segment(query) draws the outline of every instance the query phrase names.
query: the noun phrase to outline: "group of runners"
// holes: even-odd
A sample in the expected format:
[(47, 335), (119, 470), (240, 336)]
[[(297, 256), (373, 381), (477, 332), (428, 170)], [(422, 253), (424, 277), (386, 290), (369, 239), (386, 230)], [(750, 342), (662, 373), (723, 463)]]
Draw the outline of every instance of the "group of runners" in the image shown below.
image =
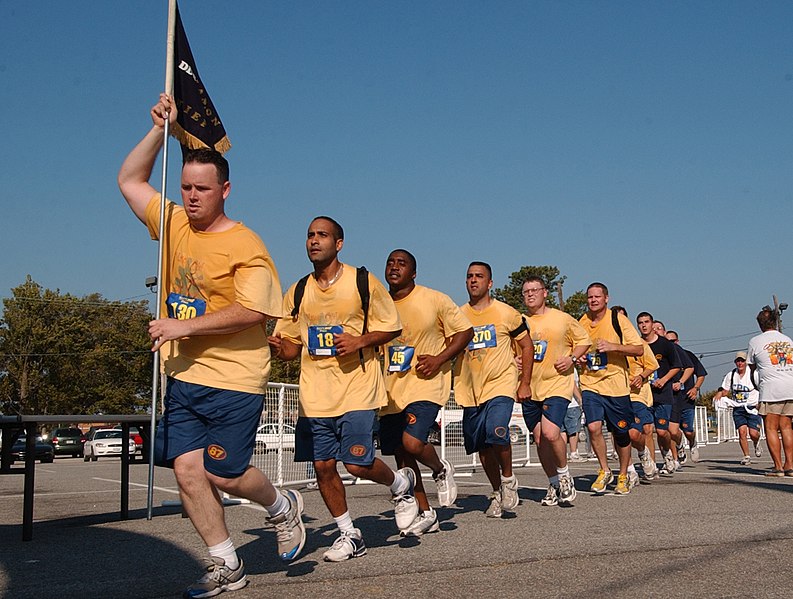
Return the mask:
[[(188, 598), (208, 597), (244, 587), (248, 580), (225, 523), (219, 491), (261, 503), (276, 533), (279, 557), (286, 563), (298, 558), (306, 540), (302, 496), (296, 489), (276, 490), (263, 472), (249, 465), (272, 358), (300, 361), (299, 416), (296, 425), (295, 460), (313, 463), (321, 496), (338, 529), (338, 536), (322, 557), (331, 563), (366, 555), (366, 544), (350, 513), (338, 463), (351, 474), (386, 486), (394, 505), (395, 524), (402, 536), (418, 536), (438, 530), (438, 519), (420, 475), (420, 464), (432, 472), (439, 506), (453, 505), (458, 494), (452, 464), (438, 456), (428, 436), (454, 384), (455, 401), (462, 407), (465, 451), (478, 454), (491, 487), (486, 517), (497, 518), (519, 506), (518, 483), (513, 470), (509, 426), (515, 401), (519, 402), (550, 484), (542, 505), (572, 505), (577, 495), (568, 465), (563, 425), (578, 379), (591, 443), (600, 468), (590, 490), (602, 494), (613, 481), (602, 425), (612, 434), (620, 465), (613, 492), (628, 495), (640, 478), (631, 463), (631, 448), (637, 448), (645, 480), (674, 473), (686, 459), (698, 460), (692, 409), (706, 372), (697, 359), (677, 345), (677, 335), (644, 311), (637, 317), (638, 332), (623, 311), (610, 308), (607, 286), (596, 282), (587, 287), (587, 313), (579, 320), (548, 305), (545, 281), (531, 276), (523, 283), (524, 313), (492, 297), (493, 275), (487, 262), (473, 261), (466, 270), (468, 301), (459, 307), (447, 295), (416, 283), (417, 261), (412, 252), (397, 248), (385, 259), (385, 285), (370, 272), (341, 262), (344, 228), (330, 216), (318, 216), (308, 224), (306, 248), (312, 271), (282, 294), (277, 272), (263, 242), (252, 230), (226, 216), (224, 208), (230, 189), (227, 161), (213, 150), (188, 151), (181, 174), (182, 207), (168, 201), (165, 206), (163, 286), (167, 316), (150, 322), (149, 331), (167, 376), (166, 403), (155, 441), (156, 463), (173, 467), (185, 511), (209, 550), (205, 573), (183, 593)], [(165, 120), (176, 118), (173, 99), (163, 94), (151, 111), (153, 127), (125, 159), (118, 176), (121, 193), (154, 239), (159, 237), (160, 196), (148, 181), (162, 143)], [(373, 432), (378, 417), (382, 455), (394, 455), (396, 470), (375, 455)], [(653, 428), (657, 433), (664, 464), (659, 470), (654, 462)], [(272, 335), (265, 332), (267, 319), (277, 320)]]

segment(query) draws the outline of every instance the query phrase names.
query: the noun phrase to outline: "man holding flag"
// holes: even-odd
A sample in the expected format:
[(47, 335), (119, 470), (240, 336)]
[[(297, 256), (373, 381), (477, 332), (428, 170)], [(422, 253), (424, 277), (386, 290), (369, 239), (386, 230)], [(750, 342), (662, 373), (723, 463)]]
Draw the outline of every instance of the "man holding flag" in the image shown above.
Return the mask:
[[(156, 463), (173, 467), (184, 509), (209, 550), (206, 574), (184, 592), (185, 598), (212, 597), (224, 591), (242, 588), (247, 582), (242, 561), (238, 558), (227, 528), (219, 491), (260, 503), (266, 510), (277, 534), (279, 556), (286, 562), (295, 559), (304, 546), (303, 501), (298, 491), (277, 491), (263, 473), (249, 465), (270, 369), (270, 356), (265, 329), (265, 320), (281, 316), (281, 289), (274, 263), (261, 239), (243, 224), (226, 217), (224, 206), (230, 191), (227, 160), (213, 148), (187, 151), (181, 177), (182, 207), (168, 201), (165, 208), (163, 275), (161, 279), (168, 317), (153, 320), (148, 327), (154, 350), (162, 352), (162, 365), (167, 376), (166, 409), (158, 427), (155, 445)], [(149, 184), (152, 168), (163, 144), (166, 121), (175, 122), (177, 109), (173, 97), (163, 94), (151, 111), (153, 127), (125, 159), (118, 176), (119, 188), (135, 215), (147, 226), (153, 239), (159, 239), (160, 194)]]

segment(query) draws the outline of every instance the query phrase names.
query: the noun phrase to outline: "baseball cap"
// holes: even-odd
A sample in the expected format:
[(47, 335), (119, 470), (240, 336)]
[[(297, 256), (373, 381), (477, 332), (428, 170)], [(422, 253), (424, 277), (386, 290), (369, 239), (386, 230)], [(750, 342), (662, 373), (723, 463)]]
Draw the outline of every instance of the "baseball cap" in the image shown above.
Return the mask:
[(736, 354), (735, 359), (734, 361), (740, 359), (746, 361), (747, 355), (745, 351), (738, 351)]

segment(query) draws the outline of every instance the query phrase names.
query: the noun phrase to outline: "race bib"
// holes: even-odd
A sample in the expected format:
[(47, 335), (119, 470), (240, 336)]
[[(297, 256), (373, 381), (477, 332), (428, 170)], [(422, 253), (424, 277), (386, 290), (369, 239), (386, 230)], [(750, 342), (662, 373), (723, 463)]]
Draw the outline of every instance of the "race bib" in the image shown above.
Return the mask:
[(341, 325), (315, 325), (308, 327), (308, 350), (310, 355), (317, 356), (336, 356), (336, 349), (334, 339), (334, 335), (343, 333), (343, 329)]
[(648, 380), (648, 383), (652, 384), (654, 382), (658, 379), (658, 372), (656, 369), (650, 376)]
[(607, 353), (603, 352), (594, 352), (592, 353), (587, 353), (586, 356), (587, 369), (591, 371), (597, 371), (603, 369), (605, 369), (608, 364)]
[(534, 345), (534, 362), (540, 362), (544, 359), (547, 349), (548, 342), (543, 340), (533, 341)]
[(479, 349), (497, 347), (495, 326), (492, 323), (487, 325), (479, 325), (474, 327), (474, 334), (472, 339), (467, 348), (469, 351)]
[(415, 348), (411, 346), (388, 346), (388, 355), (389, 357), (388, 372), (403, 372), (408, 371), (411, 367), (412, 359), (414, 355)]
[(206, 310), (206, 304), (205, 300), (193, 298), (172, 292), (168, 296), (166, 301), (168, 317), (183, 320), (194, 318), (205, 314)]

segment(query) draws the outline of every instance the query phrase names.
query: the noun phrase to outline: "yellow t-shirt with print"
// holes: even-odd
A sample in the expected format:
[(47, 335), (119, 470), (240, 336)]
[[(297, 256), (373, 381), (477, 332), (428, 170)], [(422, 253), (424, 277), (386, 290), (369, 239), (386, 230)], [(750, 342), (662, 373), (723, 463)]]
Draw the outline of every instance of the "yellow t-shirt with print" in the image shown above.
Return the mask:
[[(642, 340), (643, 350), (643, 356), (628, 356), (630, 378), (640, 375), (645, 369), (657, 370), (659, 366), (658, 362), (650, 346)], [(644, 382), (641, 386), (638, 392), (633, 388), (630, 389), (630, 397), (631, 401), (640, 402), (652, 408), (653, 403), (653, 399), (651, 387), (649, 382)]]
[(438, 355), (445, 349), (448, 338), (455, 334), (470, 329), (472, 325), (459, 308), (446, 294), (417, 284), (409, 295), (394, 302), (402, 323), (402, 333), (386, 347), (384, 364), (386, 389), (388, 394), (388, 405), (381, 410), (382, 415), (397, 413), (416, 401), (429, 401), (443, 406), (449, 398), (451, 387), (451, 361), (445, 363), (435, 375), (429, 378), (417, 374), (415, 368), (419, 355)]
[(570, 356), (575, 346), (590, 345), (589, 337), (580, 323), (567, 313), (553, 308), (547, 308), (543, 314), (527, 316), (531, 337), (534, 344), (534, 360), (531, 383), (532, 399), (536, 401), (542, 401), (550, 397), (562, 397), (568, 399), (572, 397), (575, 384), (574, 367), (560, 374), (553, 365), (561, 357)]
[[(168, 314), (168, 294), (175, 293), (194, 300), (186, 313), (196, 315), (216, 312), (236, 302), (246, 308), (277, 318), (281, 316), (281, 288), (275, 266), (262, 240), (240, 222), (227, 231), (207, 233), (193, 229), (182, 207), (167, 200), (165, 217), (163, 318)], [(182, 381), (222, 389), (260, 394), (265, 392), (271, 364), (265, 325), (261, 324), (235, 333), (218, 335), (202, 335), (168, 342), (159, 350), (165, 375)], [(160, 194), (156, 194), (146, 207), (146, 223), (152, 239), (158, 239), (159, 232)]]
[[(467, 407), (477, 406), (497, 396), (516, 398), (519, 376), (510, 332), (518, 330), (524, 323), (524, 319), (518, 311), (503, 302), (493, 299), (488, 307), (481, 311), (475, 310), (467, 303), (460, 307), (462, 312), (474, 326), (474, 338), (466, 350), (458, 357), (455, 368), (455, 400), (460, 406)], [(513, 339), (517, 340), (528, 336), (524, 329)]]
[[(296, 322), (291, 316), (294, 305), (295, 283), (283, 297), (283, 317), (277, 324), (275, 330), (285, 339), (302, 346), (299, 388), (299, 415), (309, 417), (336, 417), (351, 411), (378, 409), (387, 403), (382, 371), (375, 348), (370, 347), (363, 349), (363, 366), (358, 352), (343, 357), (335, 356), (332, 338), (334, 332), (343, 332), (358, 336), (362, 335), (363, 317), (360, 295), (357, 287), (355, 267), (344, 264), (340, 278), (327, 289), (321, 289), (312, 275), (308, 278)], [(370, 296), (368, 331), (388, 332), (401, 330), (401, 323), (394, 303), (382, 284), (370, 272), (368, 276)]]
[[(610, 352), (605, 354), (607, 363), (605, 367), (596, 371), (585, 366), (580, 375), (581, 390), (589, 390), (601, 395), (613, 397), (630, 395), (627, 357), (623, 354)], [(607, 309), (602, 319), (595, 324), (590, 319), (588, 313), (583, 315), (579, 321), (587, 333), (593, 346), (598, 339), (622, 345), (640, 345), (642, 340), (635, 328), (624, 315), (618, 312), (618, 319), (623, 335), (622, 342), (613, 327), (611, 309)], [(603, 359), (603, 354), (599, 354), (598, 358)]]

